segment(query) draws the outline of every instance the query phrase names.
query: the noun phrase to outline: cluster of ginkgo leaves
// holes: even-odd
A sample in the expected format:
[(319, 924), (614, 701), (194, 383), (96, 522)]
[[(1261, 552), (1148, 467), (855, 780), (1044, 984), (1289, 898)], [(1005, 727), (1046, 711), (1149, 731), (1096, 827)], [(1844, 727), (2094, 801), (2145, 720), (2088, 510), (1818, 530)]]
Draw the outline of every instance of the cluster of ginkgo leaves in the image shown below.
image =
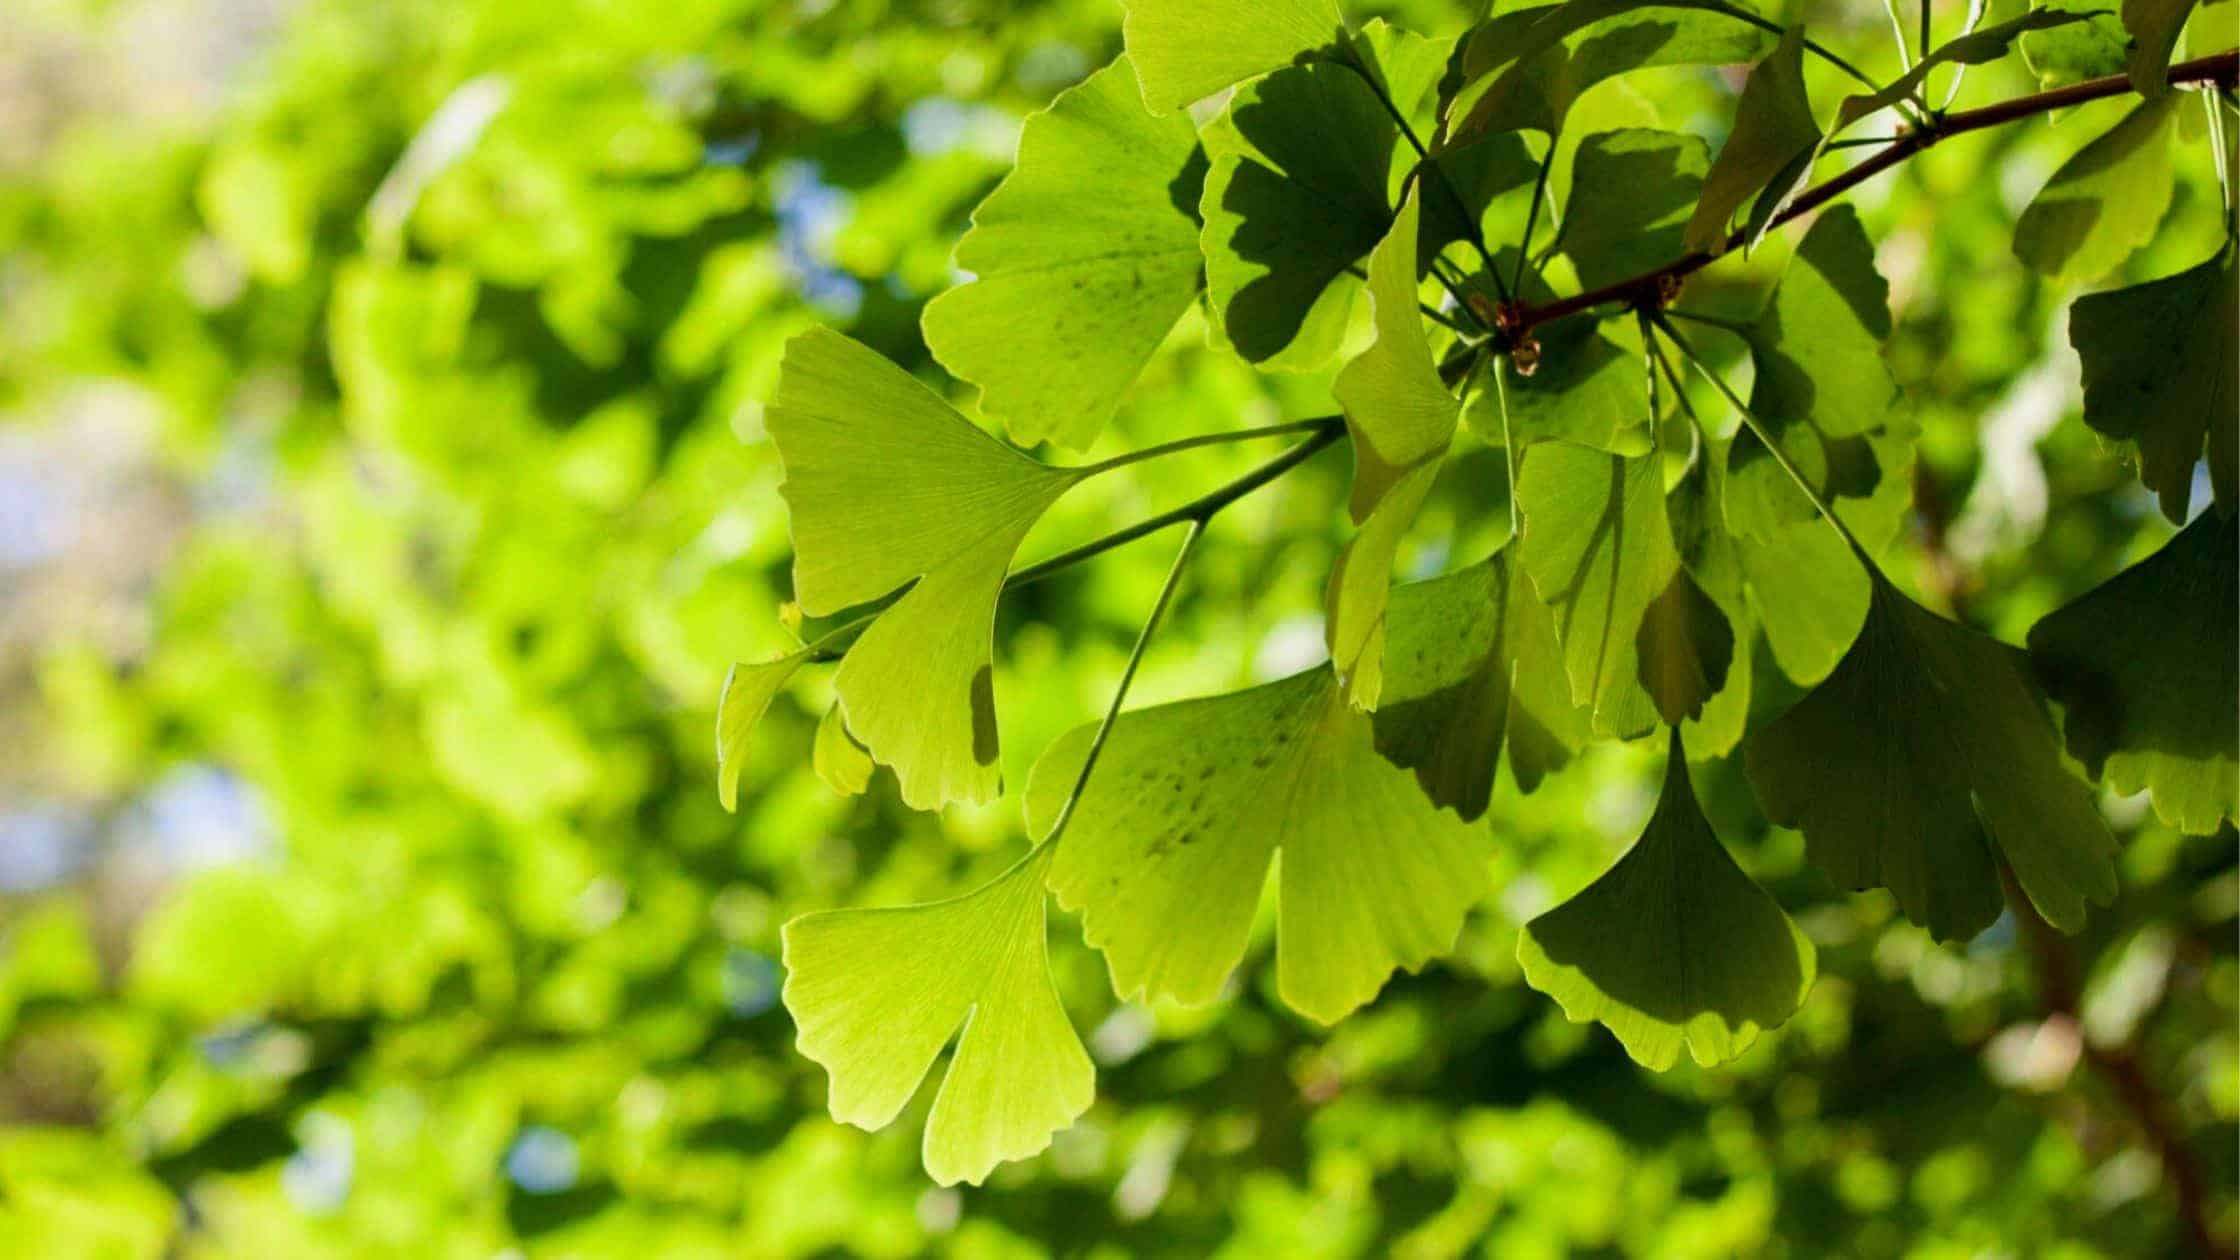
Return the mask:
[[(924, 309), (925, 342), (1017, 444), (1086, 447), (1193, 303), (1227, 350), (1270, 371), (1332, 364), (1363, 312), (1373, 334), (1335, 377), (1340, 415), (1189, 439), (1085, 466), (1040, 462), (983, 431), (912, 375), (836, 332), (811, 330), (789, 344), (766, 424), (784, 465), (799, 608), (838, 627), (782, 658), (735, 668), (719, 713), (720, 792), (731, 805), (751, 728), (797, 670), (837, 659), (836, 697), (813, 746), (819, 775), (848, 793), (888, 766), (914, 809), (1000, 796), (992, 621), (1005, 587), (1172, 526), (1184, 541), (1106, 718), (1055, 742), (1024, 793), (1032, 849), (992, 883), (945, 903), (810, 914), (785, 929), (786, 1003), (844, 1121), (888, 1124), (955, 1041), (924, 1140), (930, 1174), (954, 1182), (1039, 1150), (1092, 1101), (1092, 1069), (1047, 973), (1046, 891), (1077, 915), (1123, 998), (1211, 1002), (1242, 959), (1273, 866), (1277, 988), (1297, 1012), (1333, 1023), (1450, 946), (1486, 883), (1484, 815), (1503, 759), (1524, 793), (1591, 741), (1669, 733), (1663, 795), (1639, 840), (1599, 880), (1529, 924), (1518, 949), (1526, 979), (1653, 1067), (1726, 1061), (1795, 1011), (1815, 976), (1811, 943), (1729, 855), (1695, 801), (1686, 762), (1740, 751), (1764, 816), (1803, 833), (1810, 861), (1843, 888), (1882, 887), (1938, 938), (1966, 939), (1999, 916), (2009, 880), (2045, 920), (2070, 930), (2115, 893), (2114, 843), (2083, 769), (2195, 832), (2236, 817), (2234, 245), (2172, 277), (2080, 298), (2071, 316), (2090, 426), (2135, 462), (2171, 520), (2184, 523), (2203, 456), (2213, 501), (2162, 552), (2038, 623), (2024, 652), (1921, 607), (1876, 566), (1910, 510), (1913, 427), (1881, 351), (1891, 320), (1871, 241), (1848, 207), (1820, 209), (1755, 319), (1713, 320), (1679, 304), (1675, 277), (1816, 208), (1812, 174), (1858, 121), (1896, 113), (1917, 136), (1947, 123), (1927, 93), (1932, 71), (1992, 60), (2029, 35), (2037, 58), (2129, 76), (2130, 113), (2055, 174), (2017, 225), (2018, 261), (2054, 278), (2096, 279), (2146, 242), (2170, 197), (2172, 130), (2193, 99), (2231, 186), (2231, 65), (2174, 90), (2168, 64), (2191, 2), (2040, 9), (1925, 50), (1900, 79), (1816, 108), (1803, 69), (1817, 43), (1728, 0), (1583, 0), (1504, 12), (1454, 40), (1347, 22), (1332, 0), (1128, 0), (1124, 54), (1026, 122), (1014, 173), (981, 204), (956, 256), (969, 278)], [(1123, 713), (1127, 684), (1210, 515), (1340, 439), (1352, 445), (1354, 532), (1327, 583), (1328, 664), (1240, 692)], [(1025, 571), (1012, 557), (1039, 515), (1082, 480), (1197, 444), (1296, 432), (1294, 449), (1222, 490)], [(1750, 64), (1727, 143), (1639, 128), (1578, 138), (1566, 205), (1542, 215), (1549, 160), (1572, 105), (1594, 83), (1647, 65)], [(1429, 580), (1394, 585), (1395, 554), (1462, 425), (1506, 453), (1512, 532), (1495, 555)], [(1759, 635), (1805, 698), (1749, 730), (1752, 649)], [(1752, 368), (1747, 399), (1700, 356), (1675, 320), (1740, 341)], [(1489, 247), (1482, 226), (1494, 198), (1530, 188), (1524, 240)], [(1698, 416), (1682, 377), (1694, 369), (1734, 415)]]

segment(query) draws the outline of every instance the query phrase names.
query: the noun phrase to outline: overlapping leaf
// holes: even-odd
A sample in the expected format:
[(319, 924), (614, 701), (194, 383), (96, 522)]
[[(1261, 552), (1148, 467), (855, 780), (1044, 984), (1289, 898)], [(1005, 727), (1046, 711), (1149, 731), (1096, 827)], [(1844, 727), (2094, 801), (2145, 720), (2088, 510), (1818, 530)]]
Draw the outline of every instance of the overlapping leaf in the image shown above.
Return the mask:
[(2232, 515), (2214, 509), (2201, 514), (2157, 553), (2040, 621), (2029, 633), (2029, 651), (2039, 679), (2064, 708), (2064, 730), (2070, 752), (2118, 792), (2152, 791), (2155, 810), (2168, 825), (2206, 835), (2240, 815), (2235, 798), (2240, 791), (2240, 532)]
[(929, 810), (954, 800), (985, 801), (1001, 791), (992, 689), (992, 630), (997, 596), (1015, 548), (1039, 515), (1083, 474), (1027, 459), (972, 426), (929, 389), (870, 349), (826, 329), (797, 335), (788, 345), (766, 420), (787, 474), (780, 490), (791, 508), (796, 596), (804, 610), (819, 617), (879, 598), (916, 581), (860, 635), (841, 664), (835, 683), (848, 728), (879, 762), (895, 768), (906, 803)]
[(2108, 273), (2152, 238), (2171, 200), (2174, 178), (2168, 133), (2179, 97), (2167, 93), (2137, 105), (2121, 122), (2074, 154), (2052, 177), (2017, 221), (2013, 245), (2016, 256), (2034, 269), (2061, 282), (2088, 281)]
[(1571, 260), (1581, 286), (1591, 289), (1648, 271), (1678, 257), (1691, 210), (1697, 204), (1708, 164), (1707, 147), (1699, 137), (1641, 128), (1587, 135), (1578, 146), (1559, 242), (1562, 250)]
[(2106, 0), (2048, 0), (2037, 7), (2051, 10), (2081, 13), (2085, 19), (2073, 24), (2025, 34), (2018, 40), (2023, 56), (2042, 83), (2049, 87), (2124, 72), (2128, 38), (2115, 7)]
[[(1533, 331), (1542, 349), (1536, 371), (1527, 377), (1504, 363), (1498, 382), (1491, 380), (1469, 395), (1463, 420), (1481, 438), (1496, 447), (1512, 440), (1521, 448), (1541, 440), (1559, 440), (1624, 454), (1641, 454), (1649, 448), (1642, 366), (1642, 347), (1631, 321), (1599, 325), (1594, 320), (1560, 320)], [(1558, 297), (1532, 268), (1525, 269), (1517, 296), (1529, 304), (1546, 304)], [(1506, 247), (1497, 253), (1493, 265), (1507, 274), (1513, 268), (1516, 250)]]
[(1345, 412), (1356, 463), (1350, 510), (1358, 531), (1338, 558), (1328, 586), (1328, 630), (1332, 659), (1354, 704), (1373, 709), (1381, 686), (1386, 600), (1394, 554), (1401, 537), (1419, 509), (1453, 437), (1461, 406), (1440, 376), (1417, 304), (1417, 242), (1421, 185), (1408, 195), (1388, 234), (1371, 255), (1367, 274), (1376, 339), (1340, 373), (1332, 389)]
[(2169, 93), (2168, 68), (2176, 43), (2198, 0), (2123, 0), (2120, 14), (2122, 23), (2133, 39), (2125, 63), (2125, 69), (2137, 91), (2151, 99)]
[(1696, 588), (1715, 605), (1731, 631), (1732, 649), (1724, 680), (1698, 714), (1681, 722), (1681, 734), (1691, 756), (1700, 759), (1725, 756), (1741, 741), (1749, 713), (1756, 620), (1748, 600), (1739, 547), (1724, 527), (1725, 464), (1719, 446), (1707, 439), (1705, 447), (1667, 494), (1667, 511), (1676, 549), (1685, 572)]
[(981, 203), (956, 251), (957, 264), (976, 277), (929, 302), (921, 318), (928, 348), (954, 375), (982, 386), (982, 407), (1021, 445), (1054, 440), (1079, 449), (1093, 442), (1123, 394), (1202, 286), (1197, 213), (1206, 162), (1188, 117), (1147, 114), (1124, 55), (1026, 120), (1014, 171)]
[(1400, 585), (1392, 589), (1385, 689), (1373, 723), (1376, 747), (1387, 759), (1412, 771), (1429, 799), (1471, 821), (1484, 815), (1504, 752), (1519, 789), (1528, 793), (1593, 738), (1586, 712), (1573, 703), (1550, 610), (1540, 602), (1512, 547), (1479, 563), (1433, 579)]
[(798, 651), (769, 661), (734, 664), (726, 677), (718, 706), (717, 769), (719, 799), (726, 810), (735, 810), (737, 787), (753, 732), (776, 695), (807, 660), (807, 651)]
[(2240, 349), (2240, 288), (2236, 288), (2232, 246), (2228, 245), (2215, 257), (2174, 276), (2078, 299), (2070, 315), (2070, 338), (2082, 362), (2085, 420), (2095, 431), (2112, 440), (2136, 443), (2141, 481), (2158, 495), (2163, 512), (2174, 522), (2185, 521), (2196, 463), (2205, 456), (2216, 504), (2227, 512), (2240, 505), (2240, 403), (2231, 369)]
[(2089, 788), (2063, 765), (2053, 729), (2023, 653), (1920, 608), (1876, 573), (1864, 625), (1834, 673), (1791, 709), (1746, 742), (1747, 772), (1768, 820), (1803, 831), (1809, 859), (1843, 888), (1890, 888), (1904, 913), (1942, 939), (1964, 939), (1990, 925), (2004, 904), (1998, 864), (2006, 863), (2041, 915), (2065, 931), (2081, 927), (2088, 902), (2108, 902), (2115, 894), (2114, 843)]
[(830, 1073), (829, 1108), (836, 1119), (868, 1129), (883, 1128), (908, 1103), (939, 1052), (955, 1038), (955, 1049), (926, 1126), (923, 1151), (926, 1170), (939, 1183), (980, 1182), (997, 1163), (1037, 1154), (1093, 1102), (1093, 1068), (1063, 1009), (1047, 968), (1044, 879), (1050, 860), (1045, 849), (1023, 859), (995, 881), (956, 899), (917, 906), (824, 912), (800, 917), (784, 927), (785, 1005), (795, 1021), (799, 1050)]
[(2017, 39), (2028, 32), (2052, 29), (2084, 20), (2085, 14), (2051, 9), (2035, 9), (2019, 17), (1959, 36), (1935, 49), (1878, 92), (1850, 96), (1841, 103), (1831, 134), (1858, 120), (1912, 96), (1934, 70), (1945, 65), (1978, 65), (2002, 58)]
[(812, 748), (812, 766), (819, 779), (836, 792), (846, 796), (858, 795), (866, 790), (876, 767), (867, 750), (847, 732), (841, 708), (836, 704), (827, 710), (816, 731)]
[[(1479, 832), (1429, 802), (1408, 773), (1377, 755), (1369, 716), (1348, 705), (1328, 667), (1317, 668), (1244, 691), (1123, 714), (1117, 721), (1059, 847), (1049, 881), (1063, 906), (1080, 912), (1087, 941), (1105, 954), (1116, 991), (1125, 999), (1164, 996), (1195, 1005), (1211, 1001), (1242, 957), (1269, 866), (1278, 856), (1277, 977), (1283, 1000), (1306, 1016), (1330, 1024), (1370, 1000), (1395, 968), (1415, 968), (1451, 948), (1465, 913), (1487, 886)], [(1040, 835), (1052, 825), (1079, 773), (1095, 729), (1083, 726), (1057, 741), (1036, 766), (1026, 796), (1030, 831)]]
[(1518, 958), (1528, 984), (1555, 999), (1572, 1021), (1604, 1023), (1636, 1061), (1656, 1071), (1672, 1066), (1684, 1045), (1699, 1066), (1731, 1061), (1747, 1049), (1761, 1031), (1781, 1025), (1796, 1011), (1813, 983), (1817, 959), (1810, 943), (1773, 898), (1738, 867), (1705, 820), (1690, 783), (1682, 742), (1671, 738), (1663, 792), (1642, 835), (1621, 859), (1580, 893), (1530, 922), (1519, 937)]
[[(1690, 251), (1707, 251), (1724, 239), (1729, 221), (1743, 203), (1787, 173), (1791, 185), (1805, 173), (1796, 167), (1800, 158), (1808, 158), (1823, 138), (1813, 116), (1803, 77), (1803, 25), (1791, 26), (1773, 51), (1754, 67), (1739, 98), (1733, 129), (1704, 180), (1700, 198), (1684, 232), (1683, 242)], [(1786, 196), (1787, 187), (1774, 187), (1772, 196)]]
[(1126, 0), (1123, 33), (1127, 54), (1135, 66), (1144, 99), (1153, 112), (1165, 115), (1239, 82), (1293, 62), (1303, 54), (1327, 48), (1343, 38), (1346, 24), (1335, 0), (1255, 0), (1251, 3), (1209, 4), (1193, 0)]

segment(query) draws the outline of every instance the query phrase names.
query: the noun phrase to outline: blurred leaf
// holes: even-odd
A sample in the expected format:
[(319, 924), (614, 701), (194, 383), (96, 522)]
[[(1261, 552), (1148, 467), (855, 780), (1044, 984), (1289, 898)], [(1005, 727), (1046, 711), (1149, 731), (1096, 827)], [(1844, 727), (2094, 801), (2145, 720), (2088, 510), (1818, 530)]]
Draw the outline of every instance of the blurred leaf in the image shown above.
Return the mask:
[(2135, 89), (2151, 101), (2169, 93), (2168, 67), (2179, 36), (2195, 6), (2196, 0), (2123, 0), (2120, 15), (2123, 26), (2133, 39), (2124, 65)]
[(1985, 64), (2003, 57), (2016, 39), (2028, 32), (2047, 30), (2084, 20), (2084, 14), (2040, 8), (2008, 21), (1966, 33), (1939, 46), (1878, 92), (1850, 96), (1841, 103), (1831, 134), (1858, 120), (1910, 97), (1936, 68), (1946, 64), (1969, 65)]
[(2151, 240), (2170, 202), (2173, 180), (2168, 131), (2179, 96), (2165, 93), (2134, 108), (2122, 121), (2079, 151), (2057, 171), (2016, 222), (2014, 254), (2028, 266), (2060, 282), (2090, 281), (2106, 274)]
[(2124, 72), (2128, 38), (2114, 6), (2106, 0), (2045, 0), (2036, 7), (2051, 11), (2077, 13), (2084, 17), (2076, 23), (2023, 33), (2019, 42), (2024, 57), (2043, 85), (2050, 87)]

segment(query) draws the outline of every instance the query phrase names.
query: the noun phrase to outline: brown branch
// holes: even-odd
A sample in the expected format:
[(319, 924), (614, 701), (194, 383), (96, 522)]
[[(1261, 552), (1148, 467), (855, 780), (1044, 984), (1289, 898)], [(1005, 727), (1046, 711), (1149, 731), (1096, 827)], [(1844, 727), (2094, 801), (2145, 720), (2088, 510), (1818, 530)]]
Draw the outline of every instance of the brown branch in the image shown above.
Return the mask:
[[(2134, 90), (2128, 77), (2117, 75), (2090, 80), (1988, 106), (1944, 115), (1931, 129), (1907, 132), (1853, 167), (1801, 193), (1766, 225), (1768, 231), (1811, 211), (1946, 138), (1999, 125), (2089, 101), (2125, 94)], [(1534, 327), (1614, 301), (1636, 306), (1660, 305), (1660, 296), (1676, 281), (1743, 247), (1750, 234), (1748, 227), (1731, 233), (1715, 250), (1693, 252), (1650, 271), (1543, 305), (1514, 307), (1506, 326), (1514, 341)], [(2168, 79), (2172, 84), (2213, 82), (2230, 89), (2240, 77), (2240, 52), (2230, 51), (2171, 66)]]

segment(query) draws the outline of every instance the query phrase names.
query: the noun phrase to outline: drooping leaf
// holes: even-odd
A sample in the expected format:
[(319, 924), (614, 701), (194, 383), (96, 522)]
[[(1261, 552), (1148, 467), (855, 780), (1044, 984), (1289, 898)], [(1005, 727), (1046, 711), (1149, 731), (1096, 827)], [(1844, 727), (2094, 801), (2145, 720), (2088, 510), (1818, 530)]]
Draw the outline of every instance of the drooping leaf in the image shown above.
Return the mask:
[(1529, 129), (1555, 136), (1575, 101), (1597, 83), (1632, 70), (1670, 65), (1742, 63), (1762, 56), (1771, 41), (1763, 31), (1722, 11), (1719, 4), (1698, 0), (1573, 0), (1499, 14), (1476, 29), (1460, 57), (1465, 85), (1449, 104), (1443, 148), (1461, 148), (1494, 134)]
[(982, 406), (1023, 446), (1051, 439), (1079, 449), (1092, 443), (1124, 393), (1197, 293), (1201, 282), (1197, 212), (1206, 162), (1187, 116), (1154, 117), (1146, 112), (1124, 56), (1060, 96), (1023, 126), (1016, 168), (974, 212), (972, 227), (957, 244), (956, 263), (976, 276), (929, 302), (921, 316), (927, 347), (953, 374), (982, 387)]
[[(1803, 25), (1792, 25), (1772, 52), (1754, 67), (1738, 100), (1734, 127), (1703, 182), (1702, 193), (1682, 238), (1689, 251), (1709, 250), (1725, 237), (1729, 221), (1743, 204), (1819, 145), (1822, 136), (1813, 116), (1803, 77)], [(1805, 172), (1790, 175), (1792, 183)]]
[(2141, 481), (2158, 495), (2163, 512), (2173, 523), (2185, 521), (2196, 462), (2206, 456), (2213, 494), (2220, 509), (2230, 511), (2240, 504), (2240, 401), (2230, 368), (2240, 353), (2240, 289), (2235, 286), (2232, 246), (2227, 245), (2216, 257), (2176, 275), (2122, 289), (2088, 295), (2076, 301), (2070, 316), (2070, 339), (2082, 362), (2085, 421), (2104, 437), (2137, 445)]
[(1843, 888), (1887, 887), (1906, 915), (1942, 939), (1964, 939), (1992, 923), (2004, 903), (1997, 864), (2006, 862), (2042, 916), (2065, 931), (2081, 927), (2088, 903), (2104, 903), (2115, 895), (2114, 843), (2089, 787), (2064, 767), (2052, 725), (2022, 652), (1936, 616), (1907, 598), (1876, 573), (1865, 623), (1837, 669), (1809, 695), (1746, 741), (1746, 769), (1767, 819), (1804, 832), (1809, 860)]
[[(1282, 999), (1306, 1016), (1331, 1024), (1371, 999), (1395, 968), (1416, 968), (1452, 946), (1464, 915), (1487, 886), (1479, 832), (1428, 801), (1410, 776), (1375, 752), (1370, 717), (1347, 704), (1329, 668), (1317, 668), (1245, 691), (1122, 714), (1059, 847), (1049, 882), (1064, 907), (1081, 912), (1085, 939), (1106, 956), (1116, 993), (1129, 1000), (1163, 995), (1191, 1005), (1211, 1002), (1244, 953), (1257, 902), (1278, 853), (1277, 976)], [(1040, 835), (1054, 822), (1082, 766), (1094, 729), (1085, 725), (1060, 739), (1036, 765), (1026, 795), (1030, 832)]]
[(1662, 265), (1678, 255), (1689, 215), (1699, 198), (1708, 162), (1707, 147), (1698, 136), (1643, 129), (1629, 129), (1588, 135), (1579, 143), (1559, 241), (1562, 250), (1572, 261), (1581, 287), (1592, 289)]
[(1003, 579), (1017, 545), (1041, 513), (1083, 474), (1031, 461), (975, 428), (921, 383), (861, 343), (815, 328), (789, 341), (766, 422), (786, 472), (781, 491), (791, 508), (796, 597), (805, 611), (821, 617), (886, 595), (914, 579), (915, 584), (861, 633), (838, 669), (836, 687), (848, 727), (877, 760), (895, 769), (907, 804), (929, 810), (954, 800), (985, 801), (1001, 792), (992, 686), (993, 616)]
[(2240, 812), (2240, 588), (2240, 519), (2213, 509), (2202, 513), (2157, 553), (2038, 622), (2029, 633), (2029, 651), (2041, 682), (2064, 709), (2064, 728), (2070, 752), (2119, 793), (2151, 790), (2156, 811), (2166, 823), (2193, 834), (2210, 834)]
[(1517, 953), (1527, 984), (1555, 999), (1574, 1023), (1601, 1022), (1636, 1062), (1657, 1071), (1672, 1066), (1684, 1045), (1696, 1063), (1708, 1067), (1737, 1058), (1763, 1030), (1781, 1025), (1798, 1009), (1814, 980), (1817, 958), (1811, 944), (1772, 897), (1739, 868), (1705, 820), (1689, 780), (1684, 749), (1677, 732), (1672, 736), (1662, 795), (1642, 835), (1619, 861), (1573, 898), (1532, 920), (1520, 935)]
[(1550, 610), (1540, 603), (1512, 548), (1453, 573), (1392, 588), (1385, 690), (1373, 722), (1376, 747), (1387, 759), (1411, 771), (1430, 799), (1472, 822), (1484, 815), (1505, 749), (1518, 788), (1528, 794), (1593, 738), (1587, 714), (1572, 701)]
[(865, 791), (876, 768), (869, 752), (848, 733), (840, 707), (836, 704), (827, 710), (816, 732), (812, 749), (812, 769), (824, 783), (837, 793), (848, 796), (858, 795)]
[(2170, 202), (2174, 179), (2168, 131), (2179, 97), (2167, 93), (2137, 105), (2120, 123), (2076, 153), (2053, 176), (2017, 221), (2013, 245), (2016, 256), (2030, 267), (2060, 282), (2088, 281), (2107, 274), (2152, 238)]
[(1644, 733), (1662, 717), (1674, 723), (1696, 714), (1723, 682), (1732, 648), (1731, 629), (1682, 569), (1667, 518), (1661, 455), (1627, 458), (1561, 443), (1543, 443), (1524, 451), (1517, 494), (1526, 520), (1520, 555), (1543, 602), (1553, 609), (1574, 700), (1591, 707), (1596, 730), (1628, 738)]
[(926, 1170), (938, 1183), (980, 1182), (997, 1163), (1028, 1157), (1043, 1149), (1093, 1102), (1094, 1070), (1062, 1007), (1047, 964), (1044, 880), (1050, 857), (1043, 849), (1027, 856), (991, 883), (952, 900), (914, 906), (822, 912), (796, 918), (783, 929), (784, 1004), (796, 1022), (798, 1049), (830, 1073), (829, 1109), (836, 1119), (867, 1129), (883, 1128), (909, 1102), (939, 1052), (955, 1037), (955, 1049), (927, 1123), (923, 1151)]
[(2081, 13), (2040, 8), (2006, 22), (1987, 27), (1957, 37), (1935, 49), (1878, 92), (1850, 96), (1841, 103), (1832, 132), (1911, 96), (1936, 68), (1947, 64), (1964, 65), (1985, 64), (2004, 56), (2015, 40), (2027, 32), (2046, 30), (2085, 20)]
[[(1210, 164), (1200, 204), (1208, 299), (1224, 337), (1244, 359), (1273, 369), (1310, 370), (1325, 364), (1337, 349), (1363, 285), (1350, 274), (1385, 235), (1393, 219), (1387, 183), (1400, 133), (1360, 70), (1332, 60), (1285, 68), (1238, 89), (1224, 115), (1206, 128), (1203, 141)], [(1429, 88), (1435, 44), (1380, 25), (1353, 42), (1381, 79), (1399, 83), (1393, 90), (1420, 94)]]
[(765, 662), (735, 663), (725, 677), (717, 713), (717, 777), (719, 798), (726, 811), (735, 810), (737, 787), (753, 732), (776, 695), (809, 657), (805, 649)]
[(1376, 339), (1339, 374), (1332, 389), (1345, 414), (1356, 462), (1349, 510), (1359, 530), (1339, 556), (1328, 586), (1328, 633), (1332, 657), (1354, 704), (1373, 709), (1380, 689), (1386, 599), (1393, 559), (1400, 538), (1420, 507), (1452, 439), (1461, 406), (1441, 378), (1417, 304), (1417, 236), (1421, 185), (1410, 192), (1387, 235), (1370, 255), (1368, 285)]
[(2198, 0), (2123, 0), (2120, 15), (2123, 26), (2133, 39), (2124, 65), (2135, 89), (2151, 100), (2169, 93), (2168, 67), (2178, 39)]
[(1125, 0), (1124, 43), (1140, 81), (1143, 99), (1154, 113), (1167, 114), (1244, 80), (1288, 64), (1305, 54), (1329, 47), (1344, 36), (1344, 20), (1334, 0), (1260, 0), (1247, 4), (1206, 4), (1191, 0)]

